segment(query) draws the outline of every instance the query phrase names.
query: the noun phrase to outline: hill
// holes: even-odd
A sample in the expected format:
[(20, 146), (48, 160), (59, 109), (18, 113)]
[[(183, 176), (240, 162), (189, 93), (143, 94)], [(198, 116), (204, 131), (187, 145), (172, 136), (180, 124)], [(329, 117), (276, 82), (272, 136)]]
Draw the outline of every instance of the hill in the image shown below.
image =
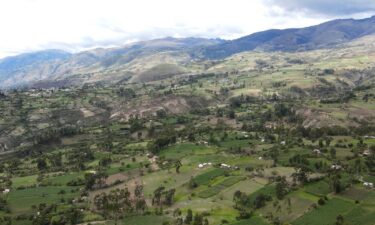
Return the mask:
[(318, 49), (331, 47), (368, 35), (375, 33), (375, 16), (370, 18), (358, 20), (348, 19), (335, 20), (314, 26), (298, 29), (292, 29), (278, 30), (274, 29), (256, 33), (231, 41), (221, 44), (204, 48), (202, 51), (203, 57), (214, 58), (223, 58), (236, 53), (253, 50), (274, 51), (302, 51)]

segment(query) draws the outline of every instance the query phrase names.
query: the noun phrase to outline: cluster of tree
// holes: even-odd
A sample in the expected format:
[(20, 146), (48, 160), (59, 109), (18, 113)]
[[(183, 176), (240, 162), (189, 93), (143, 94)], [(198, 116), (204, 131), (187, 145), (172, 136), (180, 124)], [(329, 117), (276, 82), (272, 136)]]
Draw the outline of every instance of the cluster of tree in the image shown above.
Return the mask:
[(357, 96), (352, 92), (346, 92), (337, 97), (329, 98), (325, 98), (320, 100), (320, 103), (325, 104), (331, 104), (342, 103), (346, 103), (350, 101), (350, 100), (355, 98)]
[(260, 101), (257, 97), (253, 96), (250, 96), (246, 95), (246, 96), (242, 94), (242, 95), (235, 97), (233, 97), (229, 99), (229, 103), (231, 107), (235, 107), (236, 108), (241, 107), (242, 104), (254, 104), (259, 102)]
[(113, 190), (109, 193), (104, 192), (95, 196), (94, 201), (97, 210), (102, 213), (105, 218), (110, 218), (114, 220), (116, 225), (119, 219), (127, 215), (134, 214), (144, 213), (147, 208), (147, 205), (143, 193), (143, 185), (137, 185), (134, 192), (134, 198), (131, 194), (127, 188), (123, 189), (119, 189)]
[(209, 225), (209, 222), (207, 218), (206, 217), (207, 215), (203, 213), (197, 213), (194, 215), (193, 216), (193, 211), (190, 209), (187, 210), (187, 213), (185, 217), (182, 216), (182, 214), (181, 210), (177, 208), (173, 213), (173, 216), (176, 218), (174, 224), (177, 225)]
[(60, 128), (50, 129), (45, 130), (35, 135), (34, 136), (34, 145), (45, 144), (50, 144), (56, 142), (60, 142), (60, 138), (63, 137), (67, 137), (76, 135), (82, 132), (82, 130), (80, 127), (72, 125), (67, 125)]
[(74, 169), (79, 170), (84, 170), (85, 168), (85, 162), (91, 161), (95, 159), (94, 155), (91, 149), (90, 149), (86, 147), (81, 147), (83, 148), (76, 148), (66, 154), (68, 165), (72, 166)]
[(62, 211), (61, 210), (57, 210), (57, 205), (55, 204), (48, 205), (43, 203), (33, 209), (36, 211), (36, 217), (35, 215), (32, 219), (32, 224), (35, 225), (74, 225), (79, 223), (83, 221), (83, 215), (82, 210), (74, 206)]
[(106, 178), (109, 176), (105, 173), (100, 171), (99, 172), (91, 173), (86, 173), (84, 178), (85, 182), (85, 188), (88, 190), (92, 190), (98, 188), (102, 188), (106, 186)]
[(173, 204), (174, 200), (174, 196), (176, 191), (175, 189), (171, 189), (167, 190), (166, 189), (165, 187), (161, 186), (154, 191), (154, 194), (152, 200), (152, 205), (155, 205), (160, 207), (164, 205), (169, 206), (170, 206)]
[(151, 152), (151, 153), (155, 154), (159, 153), (159, 151), (163, 148), (175, 143), (176, 143), (177, 138), (176, 134), (164, 134), (164, 135), (157, 138), (151, 143), (150, 143), (148, 147)]
[(272, 200), (272, 196), (268, 195), (269, 194), (260, 193), (255, 196), (252, 196), (240, 191), (236, 191), (234, 194), (233, 198), (234, 204), (235, 202), (234, 208), (238, 210), (239, 210), (240, 214), (238, 219), (246, 219), (251, 217), (253, 213), (254, 210), (259, 209), (265, 206), (266, 202), (270, 201)]
[(9, 209), (7, 201), (3, 196), (0, 196), (0, 211), (7, 212), (9, 212), (10, 209)]
[(120, 87), (117, 91), (116, 89), (116, 94), (122, 97), (125, 97), (127, 99), (132, 99), (136, 97), (136, 94), (134, 90), (130, 88), (128, 88)]

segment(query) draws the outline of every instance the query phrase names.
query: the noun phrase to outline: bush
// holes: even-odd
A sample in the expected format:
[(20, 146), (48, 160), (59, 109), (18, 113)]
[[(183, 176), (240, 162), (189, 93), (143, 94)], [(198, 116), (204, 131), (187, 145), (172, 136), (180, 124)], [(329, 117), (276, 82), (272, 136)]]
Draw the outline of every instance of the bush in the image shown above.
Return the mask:
[(320, 198), (318, 201), (319, 206), (320, 205), (324, 205), (325, 203), (325, 202), (324, 198)]

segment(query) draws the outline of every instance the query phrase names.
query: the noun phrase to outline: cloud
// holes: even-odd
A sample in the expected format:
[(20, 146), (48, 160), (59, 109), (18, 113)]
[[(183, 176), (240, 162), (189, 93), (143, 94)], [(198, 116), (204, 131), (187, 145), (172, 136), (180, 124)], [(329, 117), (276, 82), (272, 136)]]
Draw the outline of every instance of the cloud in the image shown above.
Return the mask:
[(75, 52), (100, 47), (111, 47), (124, 45), (132, 41), (139, 41), (170, 36), (175, 37), (196, 37), (233, 39), (259, 31), (275, 28), (279, 29), (308, 26), (317, 24), (333, 18), (332, 16), (319, 16), (311, 17), (309, 13), (304, 14), (300, 11), (308, 11), (315, 15), (322, 14), (334, 15), (345, 12), (358, 13), (370, 11), (375, 8), (373, 1), (323, 0), (231, 0), (139, 0), (135, 1), (113, 0), (5, 0), (0, 2), (0, 58), (25, 52), (42, 50), (50, 48), (59, 49)]
[(264, 0), (270, 6), (277, 6), (284, 10), (284, 13), (297, 12), (304, 13), (311, 16), (323, 16), (321, 15), (330, 16), (349, 16), (361, 15), (366, 16), (375, 13), (375, 0)]

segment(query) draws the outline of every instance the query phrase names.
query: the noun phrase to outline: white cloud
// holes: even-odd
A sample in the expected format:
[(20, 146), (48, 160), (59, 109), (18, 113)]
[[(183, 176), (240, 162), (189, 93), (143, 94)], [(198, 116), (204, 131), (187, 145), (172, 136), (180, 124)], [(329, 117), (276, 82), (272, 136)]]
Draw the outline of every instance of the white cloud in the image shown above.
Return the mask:
[(195, 36), (199, 37), (222, 38), (230, 39), (235, 38), (258, 31), (274, 28), (301, 27), (319, 23), (330, 18), (318, 18), (307, 16), (298, 12), (288, 13), (283, 8), (265, 4), (267, 0), (134, 0), (130, 1), (126, 0), (1, 0), (0, 5), (0, 57), (30, 51), (52, 48), (57, 48), (72, 51), (77, 51), (100, 46), (104, 47), (123, 44), (137, 40), (144, 40), (168, 36), (181, 37)]

